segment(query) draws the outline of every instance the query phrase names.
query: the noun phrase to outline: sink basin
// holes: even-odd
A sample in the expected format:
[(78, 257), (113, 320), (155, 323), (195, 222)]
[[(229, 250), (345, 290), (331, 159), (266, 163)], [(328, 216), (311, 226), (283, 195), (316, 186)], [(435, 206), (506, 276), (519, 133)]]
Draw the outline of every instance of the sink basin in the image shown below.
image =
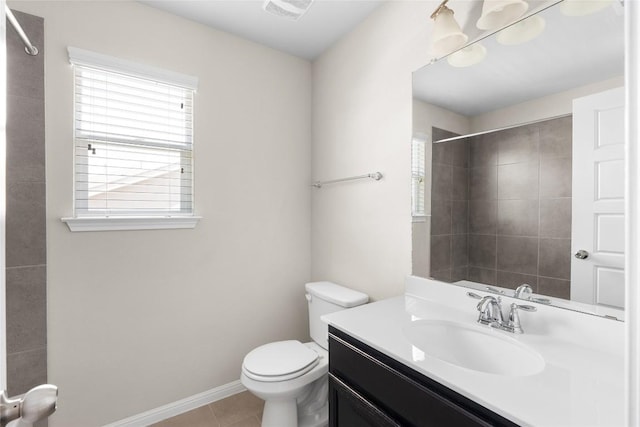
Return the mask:
[(405, 327), (404, 333), (413, 346), (414, 362), (425, 361), (427, 356), (467, 369), (492, 374), (508, 376), (525, 376), (534, 375), (544, 370), (545, 362), (541, 355), (531, 348), (508, 336), (503, 332), (479, 326), (439, 320), (418, 320)]

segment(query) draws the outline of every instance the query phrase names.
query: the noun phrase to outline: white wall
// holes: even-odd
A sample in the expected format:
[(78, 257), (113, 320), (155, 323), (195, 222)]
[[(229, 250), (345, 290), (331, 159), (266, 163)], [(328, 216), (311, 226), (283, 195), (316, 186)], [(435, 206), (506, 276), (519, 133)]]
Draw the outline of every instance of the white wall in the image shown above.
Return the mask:
[(578, 98), (625, 85), (623, 76), (579, 87), (547, 96), (535, 99), (469, 118), (471, 122), (471, 132), (479, 132), (535, 121), (571, 114), (573, 110), (573, 100)]
[[(310, 277), (310, 143), (311, 67), (308, 62), (205, 27), (134, 2), (70, 1), (10, 2), (10, 7), (45, 18), (46, 58), (46, 127), (48, 262), (48, 379), (60, 387), (59, 411), (50, 420), (50, 426), (83, 427), (105, 424), (237, 380), (243, 355), (254, 346), (277, 339), (309, 337), (303, 285)], [(196, 211), (204, 218), (195, 230), (71, 233), (59, 218), (72, 214), (73, 149), (72, 130), (72, 72), (65, 49), (69, 45), (198, 76), (201, 80), (195, 100), (195, 137)]]
[(374, 300), (403, 293), (403, 278), (411, 272), (411, 245), (410, 154), (412, 130), (412, 71), (428, 62), (428, 32), (431, 27), (429, 16), (439, 2), (433, 1), (392, 1), (380, 7), (352, 32), (313, 63), (313, 107), (312, 177), (320, 180), (352, 176), (379, 170), (385, 175), (382, 181), (358, 181), (328, 186), (312, 191), (312, 278), (331, 280), (368, 293)]

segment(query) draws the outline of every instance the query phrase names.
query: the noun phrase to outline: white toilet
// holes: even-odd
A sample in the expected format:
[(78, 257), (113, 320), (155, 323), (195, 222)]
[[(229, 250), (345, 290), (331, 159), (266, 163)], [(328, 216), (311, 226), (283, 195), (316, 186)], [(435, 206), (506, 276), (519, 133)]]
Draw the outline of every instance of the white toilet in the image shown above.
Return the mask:
[(369, 300), (367, 295), (330, 282), (315, 282), (305, 284), (306, 296), (308, 302), (310, 335), (314, 342), (304, 343), (295, 340), (274, 342), (256, 348), (245, 356), (242, 367), (241, 382), (252, 393), (265, 401), (262, 423), (262, 427), (319, 427), (328, 425), (328, 384), (327, 380), (328, 366), (328, 325), (320, 319), (322, 315), (364, 304)]

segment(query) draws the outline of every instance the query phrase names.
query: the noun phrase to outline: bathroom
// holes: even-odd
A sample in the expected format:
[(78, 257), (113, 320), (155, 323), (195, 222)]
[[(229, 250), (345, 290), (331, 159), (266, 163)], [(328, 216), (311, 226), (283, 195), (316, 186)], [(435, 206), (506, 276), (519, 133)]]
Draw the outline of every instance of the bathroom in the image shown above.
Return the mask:
[[(46, 266), (46, 281), (40, 277), (40, 296), (22, 303), (37, 306), (39, 330), (27, 333), (30, 347), (7, 348), (8, 360), (21, 360), (20, 378), (30, 387), (47, 381), (59, 387), (58, 408), (48, 424), (63, 427), (107, 425), (169, 407), (166, 418), (213, 401), (243, 391), (239, 379), (243, 356), (264, 343), (293, 339), (310, 341), (304, 283), (329, 280), (367, 294), (373, 302), (403, 295), (406, 278), (413, 273), (411, 164), (413, 130), (412, 73), (428, 63), (433, 22), (428, 17), (440, 4), (435, 1), (367, 2), (369, 10), (325, 50), (307, 57), (282, 51), (178, 15), (145, 1), (7, 1), (31, 38), (44, 40), (39, 64), (44, 91), (36, 96), (19, 94), (7, 86), (7, 95), (43, 99), (41, 132), (46, 143), (39, 166), (47, 173), (31, 180), (46, 188), (46, 213), (41, 199), (37, 218), (25, 218), (26, 230), (46, 230), (46, 257), (23, 263), (10, 264), (11, 222), (7, 220), (7, 277), (27, 265)], [(74, 215), (73, 70), (69, 62), (68, 46), (198, 77), (194, 115), (195, 214), (201, 217), (194, 228), (73, 232), (60, 220)], [(451, 0), (449, 5), (466, 30), (479, 15), (481, 3)], [(312, 182), (378, 172), (384, 176), (378, 181), (368, 179), (314, 188)], [(633, 291), (628, 289), (625, 303), (629, 336), (634, 334)], [(27, 65), (19, 71), (25, 80), (37, 77)], [(44, 19), (32, 26), (19, 12)], [(625, 14), (634, 13), (634, 3), (626, 2)], [(31, 110), (20, 115), (23, 122), (31, 119)], [(7, 38), (15, 36), (10, 25), (6, 25)], [(342, 2), (345, 15), (351, 2)], [(625, 273), (633, 277), (635, 265)]]

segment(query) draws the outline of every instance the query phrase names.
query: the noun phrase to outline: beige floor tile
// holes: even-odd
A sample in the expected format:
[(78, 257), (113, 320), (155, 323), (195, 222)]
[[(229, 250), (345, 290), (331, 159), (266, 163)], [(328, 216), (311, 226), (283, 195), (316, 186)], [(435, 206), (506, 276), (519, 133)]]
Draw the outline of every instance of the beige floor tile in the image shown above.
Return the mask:
[(213, 403), (209, 405), (213, 411), (215, 416), (220, 423), (221, 427), (228, 427), (237, 422), (242, 421), (252, 416), (258, 415), (262, 412), (264, 405), (264, 401), (256, 397), (249, 392), (246, 391)]
[(208, 404), (204, 406), (196, 409), (158, 423), (152, 425), (152, 427), (219, 427), (220, 425)]
[(230, 425), (228, 426), (231, 427), (261, 427), (261, 424), (258, 420), (256, 416), (251, 416), (251, 417), (241, 420)]

